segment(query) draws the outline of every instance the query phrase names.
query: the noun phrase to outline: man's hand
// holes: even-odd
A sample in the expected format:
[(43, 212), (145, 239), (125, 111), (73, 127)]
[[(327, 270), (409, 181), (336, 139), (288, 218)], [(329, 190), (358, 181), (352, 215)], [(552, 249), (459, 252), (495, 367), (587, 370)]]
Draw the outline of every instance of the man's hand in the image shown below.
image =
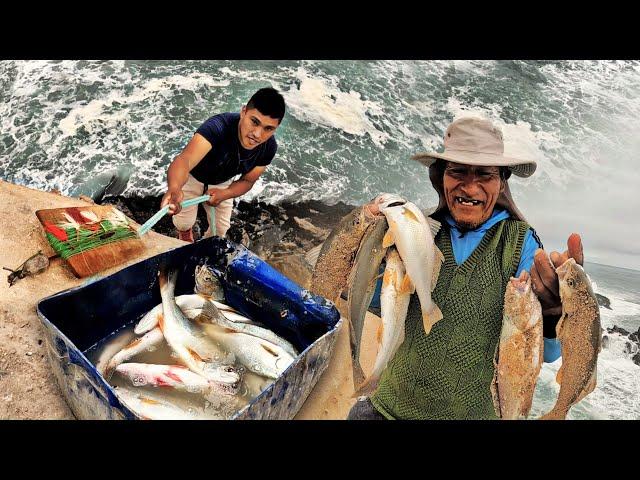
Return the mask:
[(210, 199), (206, 203), (212, 206), (218, 206), (221, 202), (230, 198), (229, 194), (228, 189), (210, 188), (207, 193), (210, 195)]
[(584, 260), (583, 249), (580, 236), (574, 232), (568, 239), (567, 244), (568, 249), (561, 254), (555, 251), (549, 255), (542, 249), (537, 250), (534, 257), (534, 262), (531, 268), (532, 284), (533, 290), (539, 298), (542, 308), (542, 312), (544, 316), (551, 315), (560, 315), (562, 311), (561, 302), (559, 292), (559, 284), (557, 274), (555, 269), (561, 265), (570, 258), (573, 258), (578, 264), (583, 265)]
[(170, 190), (165, 193), (162, 199), (160, 207), (162, 208), (167, 205), (169, 205), (169, 209), (168, 214), (171, 216), (176, 214), (180, 212), (182, 207), (180, 205), (184, 197), (182, 190)]

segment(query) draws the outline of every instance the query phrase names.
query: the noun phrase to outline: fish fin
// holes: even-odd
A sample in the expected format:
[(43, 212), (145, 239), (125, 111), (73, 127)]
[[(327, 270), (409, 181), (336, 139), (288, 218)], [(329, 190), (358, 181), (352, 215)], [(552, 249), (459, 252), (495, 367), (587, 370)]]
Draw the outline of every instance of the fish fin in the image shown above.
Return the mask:
[(409, 293), (413, 294), (415, 291), (415, 286), (411, 280), (410, 276), (406, 273), (401, 284), (400, 289), (399, 289), (401, 293)]
[(378, 350), (379, 350), (380, 347), (382, 342), (382, 339), (384, 331), (384, 324), (381, 322), (377, 330), (376, 334), (376, 338)]
[(371, 377), (366, 378), (364, 382), (355, 391), (351, 398), (356, 398), (362, 396), (369, 396), (376, 390), (378, 383), (378, 378), (373, 376), (369, 376)]
[(434, 245), (434, 253), (432, 273), (431, 282), (431, 291), (433, 292), (436, 286), (438, 278), (440, 273), (441, 267), (444, 261), (444, 255), (436, 245)]
[(539, 418), (541, 420), (565, 420), (567, 412), (562, 410), (558, 409), (554, 406), (554, 407), (551, 411)]
[(271, 347), (264, 343), (260, 343), (260, 346), (266, 351), (270, 354), (276, 357), (280, 356), (279, 355), (276, 351), (271, 348)]
[(556, 377), (556, 381), (559, 385), (560, 384), (562, 383), (563, 371), (564, 363), (563, 365), (561, 365), (557, 373)]
[(217, 307), (209, 301), (204, 303), (202, 310), (200, 314), (193, 319), (200, 323), (216, 323), (215, 320), (221, 313)]
[(441, 223), (438, 221), (430, 217), (426, 216), (427, 223), (429, 224), (429, 228), (431, 232), (433, 237), (435, 238), (441, 227)]
[(427, 312), (423, 312), (423, 324), (426, 334), (429, 334), (433, 325), (437, 322), (443, 318), (442, 312), (438, 306), (433, 302), (433, 307)]
[(420, 223), (420, 221), (416, 214), (411, 211), (411, 210), (407, 208), (403, 208), (403, 210), (402, 214), (407, 218), (412, 221), (417, 222), (415, 223)]
[(392, 232), (390, 228), (385, 234), (383, 238), (383, 240), (382, 247), (385, 248), (389, 247), (395, 243), (394, 237)]
[(556, 337), (560, 340), (561, 340), (562, 330), (563, 332), (564, 321), (566, 317), (566, 314), (562, 314), (556, 326)]
[(163, 313), (159, 313), (157, 317), (158, 321), (158, 326), (163, 333), (164, 330), (164, 317)]
[(307, 262), (311, 267), (315, 267), (324, 243), (321, 243), (307, 252), (304, 257)]
[(597, 382), (597, 366), (596, 366), (593, 371), (591, 376), (588, 382), (585, 387), (576, 400), (575, 404), (576, 403), (580, 401), (584, 398), (595, 389)]
[(187, 347), (187, 350), (190, 356), (195, 360), (199, 362), (204, 362), (204, 360), (198, 353), (191, 349)]

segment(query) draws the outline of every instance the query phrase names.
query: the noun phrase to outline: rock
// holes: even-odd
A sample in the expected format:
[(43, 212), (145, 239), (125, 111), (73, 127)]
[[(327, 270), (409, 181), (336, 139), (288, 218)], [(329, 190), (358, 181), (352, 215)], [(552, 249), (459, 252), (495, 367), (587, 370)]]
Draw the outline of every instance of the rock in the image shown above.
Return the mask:
[(597, 299), (599, 305), (610, 310), (612, 310), (610, 306), (610, 299), (609, 299), (605, 296), (598, 293), (594, 293)]
[(608, 327), (607, 330), (610, 333), (616, 333), (627, 336), (631, 333), (630, 332), (621, 327), (615, 325), (612, 327)]
[(632, 357), (632, 361), (637, 365), (640, 366), (640, 352), (638, 352)]

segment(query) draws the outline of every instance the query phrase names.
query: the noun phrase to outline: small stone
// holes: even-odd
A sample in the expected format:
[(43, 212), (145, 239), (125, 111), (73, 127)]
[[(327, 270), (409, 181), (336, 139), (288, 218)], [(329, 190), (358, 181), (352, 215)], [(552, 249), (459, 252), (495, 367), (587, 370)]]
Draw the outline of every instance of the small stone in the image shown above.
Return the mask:
[(26, 353), (27, 356), (32, 356), (33, 354), (33, 352), (29, 351), (27, 352)]

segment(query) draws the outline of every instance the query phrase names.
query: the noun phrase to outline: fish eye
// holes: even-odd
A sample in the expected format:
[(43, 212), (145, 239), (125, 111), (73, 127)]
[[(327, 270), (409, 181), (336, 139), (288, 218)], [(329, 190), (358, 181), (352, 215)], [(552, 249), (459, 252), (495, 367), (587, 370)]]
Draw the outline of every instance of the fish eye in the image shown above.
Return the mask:
[(574, 287), (575, 285), (575, 281), (573, 279), (569, 278), (567, 281), (567, 285), (570, 287)]

